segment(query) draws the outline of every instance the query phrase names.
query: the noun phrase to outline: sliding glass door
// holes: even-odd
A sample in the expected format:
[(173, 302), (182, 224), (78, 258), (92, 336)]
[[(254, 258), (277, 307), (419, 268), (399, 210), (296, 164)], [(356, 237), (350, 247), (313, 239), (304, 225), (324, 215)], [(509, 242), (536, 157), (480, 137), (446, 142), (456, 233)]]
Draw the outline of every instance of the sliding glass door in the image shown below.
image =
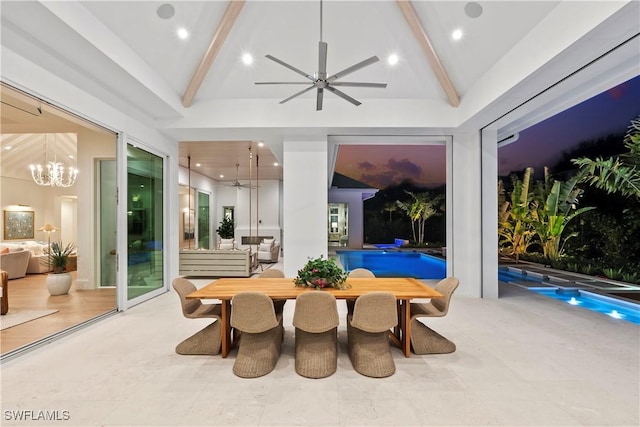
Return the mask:
[(163, 288), (164, 271), (163, 267), (164, 229), (163, 213), (164, 199), (163, 193), (164, 187), (164, 165), (163, 158), (159, 156), (132, 145), (127, 145), (127, 300), (130, 301), (155, 290)]

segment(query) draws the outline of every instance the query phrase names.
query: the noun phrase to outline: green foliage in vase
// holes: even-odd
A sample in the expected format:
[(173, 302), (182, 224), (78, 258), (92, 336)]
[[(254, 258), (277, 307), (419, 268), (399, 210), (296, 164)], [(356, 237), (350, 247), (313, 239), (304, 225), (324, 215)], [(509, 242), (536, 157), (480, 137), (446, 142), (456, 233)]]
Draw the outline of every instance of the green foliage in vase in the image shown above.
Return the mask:
[(48, 256), (48, 261), (50, 265), (53, 269), (54, 273), (60, 273), (64, 272), (68, 263), (69, 258), (72, 254), (75, 249), (75, 244), (69, 242), (67, 245), (63, 245), (62, 242), (52, 242)]
[(333, 258), (325, 259), (321, 256), (318, 258), (309, 260), (302, 269), (299, 270), (294, 282), (296, 286), (314, 287), (320, 289), (330, 287), (341, 289), (345, 289), (349, 287), (346, 283), (347, 273), (338, 266)]
[(224, 218), (220, 223), (220, 224), (216, 231), (221, 238), (225, 239), (234, 238), (234, 221), (230, 218)]

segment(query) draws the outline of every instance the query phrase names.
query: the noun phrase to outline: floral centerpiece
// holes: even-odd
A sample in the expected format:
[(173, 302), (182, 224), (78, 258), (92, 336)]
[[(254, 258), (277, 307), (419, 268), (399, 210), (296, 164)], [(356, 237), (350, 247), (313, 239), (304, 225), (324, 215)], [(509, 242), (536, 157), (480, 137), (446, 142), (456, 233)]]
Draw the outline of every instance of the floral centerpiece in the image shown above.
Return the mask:
[(341, 289), (346, 289), (350, 287), (345, 283), (347, 278), (347, 273), (336, 264), (334, 259), (325, 259), (321, 256), (318, 258), (309, 260), (302, 269), (298, 271), (298, 274), (294, 281), (296, 286), (314, 287), (317, 289), (327, 288), (331, 287)]

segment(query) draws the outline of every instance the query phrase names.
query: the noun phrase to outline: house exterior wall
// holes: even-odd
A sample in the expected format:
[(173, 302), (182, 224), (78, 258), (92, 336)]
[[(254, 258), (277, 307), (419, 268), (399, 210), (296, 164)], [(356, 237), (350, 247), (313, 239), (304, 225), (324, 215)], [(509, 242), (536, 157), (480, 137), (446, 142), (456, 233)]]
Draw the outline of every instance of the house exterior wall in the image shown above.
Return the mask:
[(328, 203), (346, 203), (348, 206), (348, 237), (349, 235), (348, 247), (356, 249), (362, 248), (364, 241), (363, 216), (363, 209), (362, 192), (354, 189), (341, 189), (333, 188), (329, 190)]

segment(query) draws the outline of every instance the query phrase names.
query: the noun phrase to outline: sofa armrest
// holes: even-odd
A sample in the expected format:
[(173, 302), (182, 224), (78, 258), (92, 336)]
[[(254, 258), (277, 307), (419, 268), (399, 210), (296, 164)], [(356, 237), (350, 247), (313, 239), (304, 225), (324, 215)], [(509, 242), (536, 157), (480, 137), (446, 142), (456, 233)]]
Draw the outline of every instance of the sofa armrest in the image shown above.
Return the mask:
[(31, 254), (31, 252), (27, 250), (20, 250), (0, 255), (0, 269), (6, 271), (9, 279), (21, 278), (25, 276)]

